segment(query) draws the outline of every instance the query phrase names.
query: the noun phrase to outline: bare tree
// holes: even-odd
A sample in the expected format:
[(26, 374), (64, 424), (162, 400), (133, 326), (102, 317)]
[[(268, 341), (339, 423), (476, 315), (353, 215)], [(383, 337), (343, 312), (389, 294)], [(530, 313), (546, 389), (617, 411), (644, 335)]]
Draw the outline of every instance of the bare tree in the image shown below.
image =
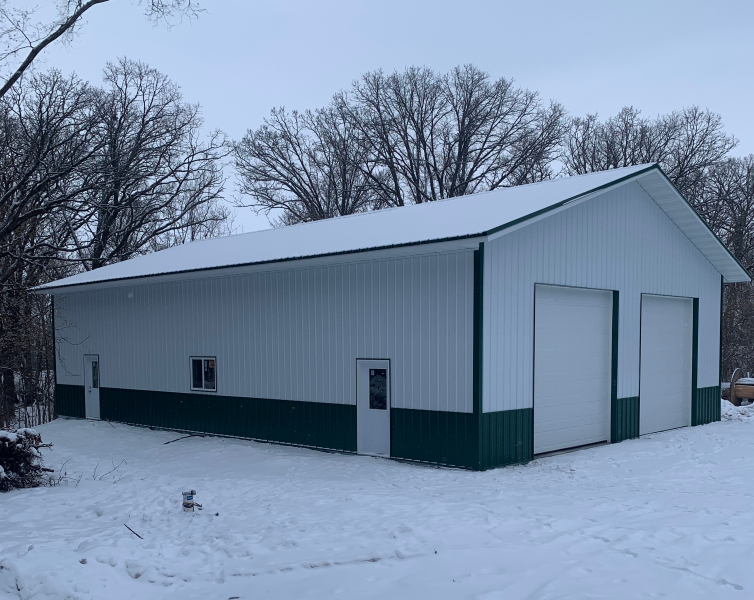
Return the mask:
[(536, 93), (514, 87), (513, 82), (502, 78), (493, 81), (488, 74), (469, 64), (442, 75), (427, 69), (414, 68), (387, 76), (380, 72), (369, 73), (353, 86), (350, 96), (340, 95), (337, 99), (344, 108), (350, 104), (352, 119), (364, 132), (371, 145), (373, 160), (386, 169), (390, 176), (384, 179), (383, 196), (392, 200), (393, 205), (424, 202), (541, 180), (552, 176), (551, 165), (556, 158), (564, 129), (564, 109), (555, 102), (545, 108)]
[(57, 275), (66, 273), (66, 262), (60, 258), (70, 246), (66, 224), (80, 225), (81, 193), (93, 186), (96, 179), (89, 166), (97, 147), (92, 90), (74, 77), (64, 77), (57, 71), (28, 78), (24, 86), (17, 86), (0, 101), (0, 421), (7, 427), (14, 419), (29, 416), (27, 409), (36, 406), (39, 416), (50, 417), (51, 359), (49, 305), (47, 300), (29, 294), (29, 288)]
[(706, 184), (708, 170), (723, 161), (728, 153), (737, 146), (738, 141), (734, 136), (726, 134), (723, 130), (722, 118), (718, 114), (694, 106), (671, 114), (671, 123), (668, 127), (674, 130), (678, 143), (671, 144), (669, 155), (662, 161), (663, 167), (676, 186), (693, 202)]
[[(754, 154), (743, 158), (730, 158), (710, 168), (701, 183), (697, 185), (697, 208), (742, 265), (751, 272), (754, 267)], [(754, 332), (754, 286), (749, 283), (739, 283), (725, 286), (724, 295), (723, 336), (723, 372), (730, 374), (734, 368), (740, 367), (747, 371), (754, 371), (754, 348), (751, 343)]]
[(522, 184), (549, 178), (553, 175), (551, 164), (556, 158), (560, 142), (565, 131), (565, 110), (557, 102), (544, 107), (535, 92), (514, 88), (512, 80), (501, 79), (490, 81), (489, 75), (469, 65), (457, 68), (443, 79), (453, 118), (450, 137), (443, 144), (443, 170), (435, 179), (446, 179), (447, 196), (458, 196), (483, 190)]
[(572, 119), (564, 144), (562, 158), (566, 174), (574, 175), (652, 162), (658, 162), (676, 186), (691, 200), (698, 194), (708, 169), (723, 160), (730, 150), (736, 146), (738, 140), (724, 132), (721, 117), (715, 113), (694, 106), (650, 119), (641, 116), (641, 112), (632, 107), (625, 107), (615, 116), (601, 123), (596, 115)]
[[(0, 0), (0, 67), (10, 71), (0, 89), (1, 99), (29, 68), (44, 49), (58, 40), (70, 40), (76, 35), (84, 17), (91, 9), (110, 0), (56, 0), (55, 5), (56, 17), (41, 20), (37, 18), (37, 9), (24, 4), (17, 6), (8, 0)], [(195, 0), (143, 0), (145, 16), (150, 20), (167, 22), (176, 17), (185, 16), (194, 17), (200, 10)], [(14, 60), (19, 61), (15, 68), (10, 67)]]
[(370, 179), (364, 175), (367, 146), (360, 131), (334, 107), (302, 113), (288, 112), (282, 108), (272, 110), (270, 116), (258, 130), (248, 132), (241, 141), (234, 144), (235, 165), (240, 178), (240, 190), (253, 198), (252, 206), (268, 214), (272, 211), (283, 211), (277, 223), (286, 224), (316, 220), (360, 212), (370, 207), (374, 200), (374, 190)]
[(754, 269), (754, 154), (743, 158), (729, 158), (710, 168), (705, 175), (703, 188), (698, 208), (700, 213), (721, 238), (730, 250), (748, 271)]
[(164, 75), (142, 63), (122, 59), (105, 68), (106, 89), (97, 95), (97, 151), (90, 167), (96, 172), (96, 184), (84, 193), (83, 217), (79, 228), (71, 232), (81, 264), (89, 270), (168, 246), (180, 239), (175, 233), (190, 231), (195, 238), (217, 233), (216, 227), (227, 220), (230, 212), (220, 203), (224, 182), (221, 161), (228, 151), (222, 132), (213, 132), (206, 141), (200, 133), (202, 122), (198, 106), (183, 102), (179, 89)]
[(240, 176), (240, 191), (253, 199), (246, 204), (265, 211), (282, 208), (285, 222), (319, 219), (358, 211), (430, 201), (550, 178), (565, 126), (563, 108), (555, 102), (546, 108), (535, 93), (515, 88), (510, 80), (493, 80), (485, 73), (468, 64), (444, 75), (422, 67), (386, 75), (380, 71), (365, 74), (348, 92), (339, 92), (327, 108), (301, 114), (275, 110), (261, 128), (249, 132), (235, 147), (236, 166)]
[(404, 74), (395, 73), (389, 76), (380, 71), (365, 74), (360, 81), (355, 82), (350, 94), (342, 93), (335, 97), (336, 107), (362, 133), (370, 151), (367, 162), (361, 168), (373, 181), (385, 206), (401, 206), (431, 198), (437, 193), (430, 179), (427, 167), (431, 165), (434, 136), (440, 134), (441, 124), (450, 111), (444, 97), (441, 79), (430, 69), (409, 68)]
[(31, 426), (51, 420), (54, 414), (52, 395), (54, 383), (52, 377), (53, 371), (52, 325), (49, 298), (28, 294), (29, 282), (35, 285), (41, 281), (32, 268), (25, 273), (16, 272), (15, 286), (6, 285), (0, 293), (0, 428), (16, 426)]
[(93, 90), (74, 77), (64, 77), (57, 70), (31, 78), (25, 86), (16, 88), (0, 102), (0, 262), (0, 286), (8, 283), (13, 273), (33, 263), (38, 265), (70, 248), (70, 231), (81, 226), (83, 194), (97, 185), (98, 176), (92, 168), (92, 162), (99, 148)]
[(53, 356), (49, 299), (29, 293), (31, 288), (49, 280), (180, 243), (226, 232), (229, 226), (228, 209), (222, 203), (222, 161), (228, 151), (222, 133), (211, 134), (207, 140), (200, 134), (201, 122), (199, 108), (183, 101), (177, 87), (161, 74), (144, 65), (123, 60), (107, 68), (103, 90), (53, 71), (26, 77), (0, 100), (0, 424), (44, 422), (52, 416)]
[[(225, 203), (214, 202), (198, 203), (192, 208), (184, 213), (182, 218), (176, 219), (176, 226), (154, 239), (149, 245), (149, 251), (155, 251), (199, 240), (230, 235), (234, 232), (234, 217)], [(167, 219), (175, 219), (177, 212), (182, 211), (182, 207), (167, 206), (166, 211)]]

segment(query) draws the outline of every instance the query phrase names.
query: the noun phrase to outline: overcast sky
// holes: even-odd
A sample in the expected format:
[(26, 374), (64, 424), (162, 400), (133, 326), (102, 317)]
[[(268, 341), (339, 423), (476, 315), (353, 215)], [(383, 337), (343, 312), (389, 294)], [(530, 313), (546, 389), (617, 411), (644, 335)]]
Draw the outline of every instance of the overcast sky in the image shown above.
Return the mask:
[[(201, 104), (207, 128), (219, 128), (237, 139), (249, 128), (258, 126), (273, 106), (302, 109), (325, 105), (333, 94), (370, 69), (391, 71), (415, 64), (444, 71), (462, 63), (472, 63), (496, 77), (512, 78), (520, 85), (560, 102), (575, 116), (597, 111), (603, 117), (614, 114), (623, 106), (631, 104), (650, 116), (697, 103), (721, 114), (728, 132), (741, 140), (734, 154), (754, 154), (754, 121), (751, 108), (754, 86), (752, 74), (754, 1), (634, 0), (630, 2), (573, 0), (544, 1), (402, 0), (295, 1), (203, 0), (207, 11), (198, 19), (169, 29), (147, 23), (136, 0), (115, 0), (95, 8), (72, 47), (58, 46), (44, 53), (45, 65), (76, 72), (83, 78), (97, 84), (103, 64), (120, 56), (142, 60), (170, 76), (182, 89), (186, 100)], [(267, 219), (244, 209), (239, 211), (236, 223), (246, 231), (268, 227)]]

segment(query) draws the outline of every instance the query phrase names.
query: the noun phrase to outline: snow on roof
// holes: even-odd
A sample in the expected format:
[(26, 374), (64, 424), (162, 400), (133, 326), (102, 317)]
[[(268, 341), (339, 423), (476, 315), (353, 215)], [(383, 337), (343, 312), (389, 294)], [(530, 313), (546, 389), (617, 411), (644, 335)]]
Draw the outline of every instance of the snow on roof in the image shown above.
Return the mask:
[[(357, 214), (348, 216), (188, 243), (45, 284), (36, 289), (43, 291), (93, 283), (313, 257), (485, 235), (586, 195), (650, 172), (661, 172), (657, 165), (651, 164), (623, 168), (514, 187), (422, 204)], [(702, 222), (705, 231), (701, 235), (711, 236), (724, 255), (721, 265), (712, 261), (725, 276), (727, 281), (748, 281), (748, 275)], [(696, 215), (676, 190), (675, 195)]]

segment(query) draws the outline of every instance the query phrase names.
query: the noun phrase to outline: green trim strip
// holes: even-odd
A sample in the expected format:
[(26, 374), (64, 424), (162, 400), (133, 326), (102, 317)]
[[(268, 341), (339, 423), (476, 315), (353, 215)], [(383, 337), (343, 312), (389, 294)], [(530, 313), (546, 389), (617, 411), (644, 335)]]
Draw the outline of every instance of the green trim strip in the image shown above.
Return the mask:
[[(619, 292), (615, 289), (612, 293), (612, 329), (611, 366), (611, 430), (615, 429), (616, 418), (619, 416), (615, 412), (618, 407), (618, 399), (617, 395), (618, 383), (618, 363), (619, 341)], [(618, 436), (620, 440), (613, 439), (615, 436), (611, 432), (611, 442), (620, 441), (626, 438)]]
[(391, 457), (402, 459), (477, 470), (479, 461), (477, 449), (478, 431), (478, 419), (477, 414), (408, 409), (391, 408)]
[(638, 397), (618, 398), (614, 399), (611, 404), (611, 442), (616, 443), (628, 439), (639, 438), (640, 399)]
[(533, 408), (476, 414), (393, 408), (391, 412), (391, 456), (395, 458), (463, 468), (474, 470), (485, 470), (507, 465), (523, 463), (532, 460), (533, 444)]
[(58, 405), (57, 400), (57, 350), (55, 324), (55, 308), (54, 295), (50, 295), (51, 305), (51, 326), (52, 348), (52, 359), (53, 381), (53, 400), (54, 398), (53, 413), (55, 419), (58, 415), (57, 410)]
[(481, 452), (479, 463), (482, 470), (508, 465), (524, 463), (533, 459), (533, 408), (482, 413), (481, 418), (482, 431)]
[(631, 398), (618, 398), (618, 337), (620, 318), (620, 295), (618, 290), (613, 290), (613, 305), (612, 350), (610, 373), (610, 442), (614, 444), (626, 440), (639, 437), (639, 396)]
[(611, 443), (616, 443), (628, 439), (639, 437), (639, 415), (640, 405), (638, 397), (618, 398), (619, 331), (619, 318), (620, 312), (619, 293), (616, 289), (613, 293), (612, 314), (612, 344), (611, 367)]
[(696, 400), (692, 410), (692, 425), (702, 425), (721, 420), (721, 388), (717, 386), (696, 389)]
[[(483, 330), (484, 254), (484, 243), (479, 243), (479, 250), (474, 251), (474, 269), (473, 334), (473, 414), (476, 421), (477, 432), (476, 437), (476, 447), (477, 461), (481, 454), (482, 448), (482, 420), (481, 416), (483, 411), (482, 403), (483, 375)], [(481, 467), (478, 462), (475, 468)]]
[(720, 287), (720, 308), (719, 343), (719, 386), (722, 390), (723, 372), (723, 330), (724, 314), (723, 310), (724, 294), (724, 278), (721, 274), (720, 278), (721, 282)]
[(699, 334), (699, 298), (693, 298), (693, 317), (692, 340), (692, 384), (691, 388), (692, 392), (692, 426), (701, 424), (695, 421), (696, 417), (697, 392), (698, 374), (698, 356)]
[(356, 452), (356, 405), (250, 398), (198, 394), (148, 391), (102, 387), (100, 391), (101, 418), (129, 424), (150, 426), (168, 429), (225, 435), (295, 445), (352, 452)]
[(56, 383), (55, 388), (55, 414), (58, 416), (66, 416), (80, 418), (85, 418), (85, 391), (84, 386), (61, 384)]

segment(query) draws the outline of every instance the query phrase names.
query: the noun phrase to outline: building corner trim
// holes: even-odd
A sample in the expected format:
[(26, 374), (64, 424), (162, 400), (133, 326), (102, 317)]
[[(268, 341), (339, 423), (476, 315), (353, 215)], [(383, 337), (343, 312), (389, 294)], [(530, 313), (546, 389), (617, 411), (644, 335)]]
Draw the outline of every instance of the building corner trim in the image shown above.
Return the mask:
[(693, 298), (692, 335), (692, 374), (691, 372), (692, 381), (691, 390), (692, 396), (691, 401), (692, 411), (691, 426), (702, 424), (703, 421), (699, 419), (699, 395), (697, 390), (698, 378), (698, 358), (699, 336), (699, 298)]
[(483, 320), (484, 298), (484, 242), (480, 242), (479, 249), (474, 251), (473, 316), (473, 410), (477, 440), (475, 446), (476, 450), (475, 467), (478, 471), (482, 469), (482, 459), (484, 432), (483, 430), (482, 409), (483, 363)]
[(53, 382), (52, 388), (53, 406), (53, 419), (58, 418), (57, 395), (57, 349), (55, 323), (55, 300), (54, 295), (50, 295), (51, 307), (51, 330), (52, 352), (52, 360)]

